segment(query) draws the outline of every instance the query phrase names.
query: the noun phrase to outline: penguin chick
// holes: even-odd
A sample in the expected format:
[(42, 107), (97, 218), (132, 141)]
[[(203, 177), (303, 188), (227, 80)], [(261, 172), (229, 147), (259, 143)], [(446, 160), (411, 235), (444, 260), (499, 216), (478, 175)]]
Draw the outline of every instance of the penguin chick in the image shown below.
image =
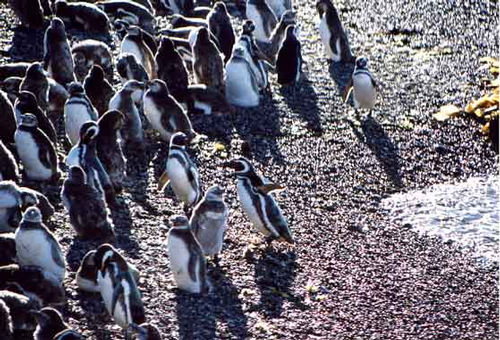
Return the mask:
[[(139, 27), (140, 26), (135, 25), (141, 30), (143, 40), (145, 43), (150, 49), (153, 54), (156, 54), (158, 47), (155, 36), (154, 36), (148, 32)], [(115, 20), (114, 25), (115, 29), (120, 38), (120, 40), (123, 40), (126, 35), (127, 35), (129, 27), (134, 25), (126, 21), (122, 20)]]
[(144, 41), (143, 34), (141, 30), (138, 26), (130, 26), (127, 31), (127, 34), (124, 38), (121, 43), (120, 54), (129, 53), (134, 55), (139, 63), (143, 65), (150, 79), (155, 79), (156, 77), (154, 54)]
[(352, 90), (353, 94), (353, 101), (356, 111), (360, 108), (370, 109), (370, 113), (376, 102), (376, 94), (377, 84), (367, 67), (368, 63), (368, 59), (364, 57), (358, 57), (356, 60), (355, 67), (351, 78), (344, 91), (344, 101), (347, 101)]
[(33, 316), (30, 311), (35, 310), (40, 308), (40, 305), (35, 301), (24, 295), (13, 292), (6, 290), (0, 290), (0, 300), (4, 302), (9, 309), (13, 327), (14, 332), (17, 331), (33, 331), (36, 327), (36, 322)]
[(37, 98), (37, 102), (42, 110), (47, 110), (48, 106), (49, 88), (49, 83), (44, 71), (41, 63), (35, 62), (29, 66), (19, 88), (19, 91), (28, 91), (34, 94)]
[(22, 208), (29, 205), (37, 204), (39, 200), (34, 196), (29, 194), (23, 195), (19, 187), (12, 181), (0, 181), (0, 232), (8, 232), (15, 231), (21, 219), (20, 213)]
[(224, 79), (224, 66), (223, 57), (215, 44), (210, 39), (208, 30), (205, 28), (199, 28), (192, 50), (193, 54), (193, 70), (195, 83), (200, 84), (204, 84), (210, 87), (212, 87), (218, 90), (223, 94), (225, 90)]
[[(14, 105), (15, 101), (16, 100), (19, 93), (19, 88), (21, 83), (23, 79), (22, 77), (18, 77), (12, 76), (14, 77), (9, 77), (0, 82), (0, 90), (6, 95), (10, 102), (10, 104)], [(0, 101), (2, 100), (1, 98)]]
[(27, 187), (22, 186), (18, 188), (21, 196), (22, 206), (20, 207), (24, 210), (31, 206), (37, 206), (40, 210), (42, 214), (43, 221), (47, 221), (55, 212), (54, 206), (53, 206), (45, 195), (38, 191)]
[(185, 98), (189, 82), (186, 67), (181, 57), (177, 51), (171, 39), (164, 37), (161, 41), (158, 51), (155, 57), (158, 79), (163, 80), (166, 84), (169, 91), (174, 98), (181, 101)]
[(286, 37), (279, 51), (276, 66), (276, 70), (278, 74), (278, 83), (283, 85), (298, 82), (300, 78), (302, 70), (302, 64), (301, 45), (295, 35), (295, 26), (287, 26)]
[(135, 80), (129, 80), (124, 85), (120, 91), (113, 96), (109, 103), (109, 110), (119, 110), (125, 117), (125, 123), (120, 132), (121, 136), (123, 139), (123, 146), (132, 147), (140, 149), (144, 149), (144, 135), (141, 118), (139, 114), (139, 111), (134, 101), (134, 97), (139, 95), (142, 97), (144, 88), (144, 84)]
[(222, 249), (224, 236), (227, 226), (228, 213), (228, 208), (224, 201), (222, 189), (219, 186), (215, 185), (209, 188), (201, 201), (196, 206), (193, 211), (190, 221), (191, 230), (200, 244), (206, 256), (215, 256), (219, 254)]
[(75, 74), (78, 81), (83, 81), (91, 68), (95, 65), (99, 65), (105, 73), (107, 80), (111, 82), (113, 81), (113, 59), (110, 48), (103, 42), (91, 39), (87, 39), (82, 41), (81, 41), (74, 45), (71, 50), (75, 64)]
[(196, 134), (193, 129), (189, 118), (180, 104), (170, 95), (166, 84), (161, 80), (156, 79), (148, 83), (148, 89), (144, 94), (143, 100), (144, 114), (155, 130), (159, 132), (161, 138), (168, 142), (174, 133), (180, 131), (185, 133), (191, 140)]
[(12, 153), (4, 144), (0, 138), (0, 181), (11, 180), (18, 183), (20, 179), (19, 171), (17, 163)]
[(255, 228), (267, 237), (269, 241), (276, 239), (282, 240), (290, 243), (294, 243), (292, 235), (285, 218), (284, 218), (280, 209), (274, 198), (270, 194), (272, 191), (284, 189), (274, 183), (266, 183), (262, 177), (258, 175), (250, 162), (243, 156), (228, 163), (227, 166), (235, 170), (235, 174), (238, 180), (237, 184), (238, 196), (243, 209)]
[(64, 182), (61, 194), (61, 198), (64, 206), (69, 213), (70, 217), (70, 221), (78, 236), (84, 239), (98, 239), (104, 242), (113, 240), (115, 236), (114, 231), (113, 223), (110, 216), (110, 212), (101, 194), (92, 186), (88, 184), (85, 172), (78, 166), (71, 166), (68, 177)]
[(61, 314), (55, 309), (50, 307), (46, 307), (38, 311), (31, 311), (37, 322), (37, 326), (33, 334), (34, 340), (53, 340), (56, 334), (69, 328), (68, 326), (64, 321)]
[(275, 15), (271, 9), (268, 5), (265, 0), (248, 0), (246, 8), (246, 15), (247, 19), (252, 20), (255, 24), (255, 38), (257, 41), (266, 43), (268, 42), (272, 32), (275, 27), (277, 23), (277, 19)]
[(136, 2), (128, 0), (102, 0), (97, 5), (106, 12), (110, 20), (114, 21), (118, 19), (133, 18), (135, 24), (151, 34), (155, 34), (155, 28), (156, 22), (154, 14), (145, 7)]
[(286, 32), (288, 26), (296, 24), (295, 14), (290, 10), (286, 10), (283, 14), (280, 19), (280, 20), (271, 34), (270, 39), (270, 46), (266, 49), (266, 53), (267, 57), (271, 64), (275, 64), (276, 59), (278, 55), (279, 49), (281, 48), (282, 44), (286, 37)]
[(20, 265), (33, 265), (41, 267), (45, 271), (52, 274), (61, 284), (64, 279), (65, 275), (65, 261), (62, 254), (60, 245), (54, 236), (43, 223), (41, 213), (39, 209), (35, 207), (30, 207), (24, 213), (20, 225), (15, 234), (16, 246), (16, 250)]
[(209, 285), (206, 274), (206, 259), (202, 248), (190, 228), (188, 220), (185, 216), (176, 215), (171, 218), (172, 226), (168, 233), (167, 240), (167, 248), (171, 271), (177, 286), (181, 289), (191, 293), (207, 293), (209, 290)]
[(60, 176), (58, 165), (57, 155), (53, 144), (44, 132), (38, 128), (38, 122), (35, 116), (31, 114), (25, 114), (21, 117), (21, 121), (15, 133), (15, 139), (16, 149), (23, 166), (24, 173), (29, 180), (46, 181), (56, 179)]
[(316, 4), (316, 8), (318, 12), (320, 20), (319, 29), (321, 39), (325, 48), (325, 54), (335, 62), (354, 62), (355, 58), (352, 53), (350, 47), (347, 35), (341, 22), (337, 11), (331, 0), (319, 0)]
[(73, 82), (69, 87), (69, 94), (70, 96), (67, 101), (64, 108), (64, 116), (66, 136), (72, 145), (74, 145), (78, 143), (80, 136), (80, 131), (83, 124), (88, 121), (97, 121), (98, 117), (98, 113), (87, 96), (83, 87), (80, 83)]
[(92, 68), (90, 72), (85, 79), (83, 84), (86, 94), (95, 108), (101, 117), (108, 109), (109, 102), (113, 96), (114, 96), (115, 92), (112, 86), (105, 77), (104, 71), (100, 66), (96, 64)]
[(55, 9), (55, 15), (60, 18), (68, 25), (79, 27), (86, 32), (91, 32), (105, 35), (109, 35), (109, 19), (105, 12), (95, 5), (83, 2), (79, 2), (69, 3), (64, 0), (57, 0), (54, 5)]
[(28, 113), (34, 114), (37, 120), (39, 129), (47, 135), (51, 142), (55, 145), (57, 144), (57, 135), (53, 124), (42, 110), (38, 105), (36, 98), (34, 94), (28, 91), (21, 91), (18, 96), (15, 103), (14, 109), (16, 116), (17, 121), (20, 122), (22, 115)]
[(188, 85), (187, 94), (184, 102), (187, 104), (188, 112), (192, 113), (195, 112), (200, 112), (207, 115), (214, 114), (230, 114), (234, 113), (234, 109), (227, 101), (225, 96), (218, 91), (205, 85), (201, 84), (202, 85)]
[(55, 16), (45, 33), (44, 40), (44, 69), (48, 71), (49, 76), (62, 85), (66, 87), (75, 80), (74, 75), (74, 65), (63, 21)]
[(260, 97), (258, 80), (253, 67), (252, 66), (252, 58), (249, 54), (247, 49), (242, 46), (236, 46), (233, 52), (233, 54), (226, 66), (226, 75), (225, 79), (226, 85), (225, 95), (227, 100), (230, 104), (242, 107), (255, 107), (259, 105)]
[(0, 336), (2, 336), (2, 339), (7, 340), (12, 340), (14, 339), (13, 334), (14, 330), (12, 320), (12, 318), (10, 314), (10, 310), (6, 303), (2, 300), (0, 298)]
[(0, 80), (4, 80), (10, 77), (24, 77), (28, 68), (31, 64), (32, 63), (26, 62), (13, 62), (11, 63), (7, 63), (0, 65)]
[(49, 84), (48, 103), (47, 112), (56, 112), (58, 117), (64, 110), (64, 106), (66, 101), (69, 97), (69, 93), (66, 88), (51, 78), (47, 78)]
[(225, 64), (231, 56), (233, 47), (235, 42), (235, 36), (234, 32), (226, 6), (223, 1), (219, 1), (214, 4), (213, 8), (207, 16), (208, 27), (211, 33), (216, 36), (219, 43), (220, 50), (225, 56), (224, 60)]
[(42, 7), (39, 0), (9, 0), (9, 4), (12, 9), (18, 18), (20, 19), (21, 23), (29, 28), (35, 29), (39, 29), (43, 28), (44, 24), (44, 16)]
[(161, 336), (159, 331), (156, 326), (149, 323), (144, 323), (140, 325), (134, 324), (136, 323), (131, 323), (127, 331), (129, 334), (132, 333), (131, 340), (161, 340)]
[(125, 116), (120, 112), (116, 110), (112, 110), (105, 113), (98, 121), (99, 131), (96, 142), (97, 154), (109, 176), (115, 192), (121, 192), (124, 184), (126, 167), (126, 161), (119, 141), (120, 131), (123, 127), (125, 123)]
[(149, 77), (143, 65), (139, 63), (134, 55), (129, 53), (124, 53), (119, 56), (117, 64), (117, 71), (120, 78), (123, 84), (130, 80), (134, 80), (145, 83), (149, 81)]
[(201, 197), (201, 192), (199, 174), (196, 167), (190, 158), (186, 150), (186, 146), (189, 141), (188, 137), (182, 132), (177, 132), (171, 137), (168, 156), (164, 172), (159, 180), (158, 190), (163, 190), (170, 181), (170, 183), (177, 198), (183, 202), (185, 209), (192, 207), (198, 202)]
[(142, 303), (141, 296), (134, 278), (130, 271), (126, 260), (109, 244), (105, 244), (100, 246), (96, 251), (95, 257), (96, 263), (99, 269), (97, 279), (100, 292), (107, 310), (117, 324), (124, 329), (127, 329), (130, 323), (141, 323), (145, 322), (144, 308)]

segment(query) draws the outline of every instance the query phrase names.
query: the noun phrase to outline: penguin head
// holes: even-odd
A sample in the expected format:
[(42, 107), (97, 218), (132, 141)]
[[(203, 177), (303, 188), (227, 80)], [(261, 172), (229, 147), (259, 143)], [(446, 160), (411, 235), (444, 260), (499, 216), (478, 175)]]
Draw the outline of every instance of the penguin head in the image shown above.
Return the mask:
[(73, 82), (69, 84), (68, 91), (70, 95), (71, 96), (75, 96), (85, 94), (85, 91), (81, 83), (77, 82)]
[(75, 183), (82, 184), (86, 184), (87, 180), (86, 178), (86, 174), (83, 169), (79, 166), (72, 166), (69, 171), (68, 176), (68, 180)]
[(35, 206), (39, 203), (39, 201), (37, 197), (33, 192), (29, 191), (22, 191), (21, 194), (21, 206), (24, 210), (28, 208), (28, 207)]
[(220, 186), (218, 185), (214, 185), (209, 188), (208, 189), (205, 196), (206, 196), (207, 200), (215, 201), (219, 201), (222, 200), (222, 195), (223, 197), (224, 192)]
[(50, 307), (46, 307), (38, 311), (31, 311), (41, 329), (49, 329), (54, 330), (67, 328), (66, 324), (65, 324), (61, 315), (56, 309)]
[(172, 225), (173, 228), (180, 227), (184, 227), (189, 225), (189, 221), (187, 217), (183, 215), (173, 215), (170, 219), (170, 221)]
[(253, 20), (250, 20), (248, 19), (244, 21), (242, 26), (243, 32), (243, 34), (247, 34), (248, 35), (254, 32), (255, 28), (255, 24)]
[(295, 25), (288, 25), (286, 29), (286, 38), (289, 39), (296, 39), (295, 33), (296, 27)]
[[(56, 17), (54, 17), (51, 22), (50, 27), (53, 31), (54, 31), (59, 35), (65, 35), (65, 27), (64, 23), (60, 18)], [(57, 2), (56, 5), (57, 7)]]
[(42, 64), (38, 62), (34, 62), (36, 63), (32, 63), (28, 68), (26, 72), (26, 78), (34, 79), (38, 79), (46, 77), (45, 76), (44, 70)]
[(22, 81), (22, 77), (8, 77), (0, 83), (0, 89), (1, 89), (8, 94), (18, 94), (20, 85)]
[(368, 59), (365, 57), (358, 57), (355, 62), (357, 70), (358, 69), (363, 69), (367, 68), (368, 63)]
[(127, 29), (127, 33), (129, 36), (141, 38), (143, 37), (143, 35), (142, 31), (140, 27), (135, 25), (130, 25)]
[(296, 25), (295, 14), (292, 10), (286, 10), (282, 15), (280, 19), (280, 22), (288, 26), (289, 25)]
[(168, 88), (166, 84), (163, 80), (157, 79), (156, 79), (149, 81), (147, 84), (148, 92), (151, 92), (160, 95), (168, 96), (169, 92)]
[(30, 113), (26, 113), (26, 114), (21, 115), (21, 120), (20, 125), (26, 127), (31, 127), (33, 128), (38, 126), (38, 121), (35, 115), (34, 115)]
[(170, 142), (170, 146), (184, 147), (189, 144), (190, 140), (186, 134), (182, 132), (176, 132), (176, 133), (172, 135)]
[(40, 210), (37, 207), (31, 206), (24, 212), (21, 223), (22, 222), (42, 223), (42, 215)]
[(28, 91), (21, 91), (18, 96), (18, 100), (26, 107), (35, 108), (39, 107), (38, 106), (37, 100), (35, 96), (32, 92)]
[(201, 27), (198, 31), (196, 41), (198, 43), (205, 43), (209, 42), (210, 38), (209, 33), (207, 28), (203, 27)]
[(234, 169), (234, 173), (238, 175), (244, 175), (250, 173), (253, 169), (253, 168), (250, 162), (247, 158), (243, 157), (239, 157), (239, 158), (233, 160), (225, 164), (225, 166)]
[(104, 72), (101, 66), (96, 64), (94, 65), (93, 65), (91, 70), (89, 76), (94, 80), (102, 81), (104, 78)]
[(54, 12), (56, 16), (63, 16), (67, 13), (68, 7), (68, 5), (66, 1), (64, 0), (58, 0), (54, 3), (53, 8), (54, 6)]
[(106, 243), (101, 245), (96, 249), (94, 257), (95, 264), (100, 270), (104, 270), (105, 267), (108, 261), (113, 258), (114, 254), (116, 253), (116, 249), (110, 244)]
[(144, 83), (141, 82), (136, 80), (128, 80), (124, 85), (123, 90), (131, 93), (137, 91), (142, 91), (144, 88)]
[(320, 18), (324, 15), (323, 14), (332, 9), (335, 10), (335, 9), (332, 3), (331, 4), (331, 0), (320, 0), (316, 2), (316, 8), (319, 14)]
[(170, 52), (175, 51), (175, 46), (173, 42), (170, 38), (165, 36), (161, 40), (159, 50), (161, 50), (164, 52)]
[(115, 131), (120, 129), (124, 126), (126, 118), (125, 117), (120, 111), (116, 110), (111, 110), (109, 111), (108, 111), (102, 115), (98, 122), (99, 127), (101, 131)]
[(136, 335), (136, 337), (132, 339), (143, 340), (160, 340), (161, 336), (159, 331), (157, 327), (153, 325), (148, 323), (144, 323), (140, 325), (138, 325), (134, 323), (130, 323), (127, 332), (131, 333)]
[(218, 13), (223, 13), (227, 14), (227, 9), (225, 3), (221, 1), (217, 1), (214, 5), (213, 10)]

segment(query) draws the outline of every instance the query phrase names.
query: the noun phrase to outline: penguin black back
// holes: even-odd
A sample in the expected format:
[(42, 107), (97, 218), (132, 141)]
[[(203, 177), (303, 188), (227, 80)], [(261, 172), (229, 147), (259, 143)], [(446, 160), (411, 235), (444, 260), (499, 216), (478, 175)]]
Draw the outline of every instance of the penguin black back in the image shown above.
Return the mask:
[(301, 45), (295, 35), (295, 26), (291, 25), (287, 27), (286, 33), (286, 37), (279, 51), (276, 64), (276, 68), (278, 75), (278, 83), (283, 84), (289, 84), (298, 81), (301, 71), (302, 64)]
[(18, 100), (16, 104), (16, 108), (23, 114), (29, 113), (34, 114), (37, 119), (38, 123), (38, 127), (44, 132), (51, 141), (55, 144), (57, 143), (57, 135), (54, 126), (51, 122), (46, 115), (38, 105), (37, 100), (34, 94), (28, 91), (21, 91), (18, 96)]
[(227, 10), (226, 5), (223, 3), (225, 2), (217, 1), (207, 17), (208, 25), (210, 31), (217, 39), (221, 51), (225, 57), (224, 61), (227, 62), (231, 56), (233, 48), (235, 41), (235, 36), (234, 32)]
[(158, 51), (155, 57), (157, 68), (158, 79), (163, 80), (167, 85), (167, 87), (170, 92), (176, 99), (181, 100), (185, 97), (188, 85), (188, 74), (183, 61), (176, 49), (171, 39), (164, 37), (161, 41)]

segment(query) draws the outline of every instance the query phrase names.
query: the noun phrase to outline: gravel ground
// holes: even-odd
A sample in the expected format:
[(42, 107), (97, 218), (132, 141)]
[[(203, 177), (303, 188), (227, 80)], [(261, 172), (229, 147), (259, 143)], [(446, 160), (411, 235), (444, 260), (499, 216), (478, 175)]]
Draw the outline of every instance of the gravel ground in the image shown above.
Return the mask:
[[(239, 111), (232, 117), (192, 117), (195, 130), (208, 136), (192, 152), (200, 171), (203, 187), (218, 183), (227, 188), (227, 201), (231, 207), (227, 237), (219, 268), (211, 265), (208, 271), (214, 287), (214, 294), (204, 297), (183, 293), (174, 287), (164, 244), (169, 216), (182, 211), (181, 205), (156, 190), (156, 181), (163, 165), (168, 147), (150, 133), (146, 157), (134, 158), (126, 190), (119, 198), (113, 215), (118, 236), (116, 245), (141, 271), (139, 284), (149, 321), (159, 326), (164, 339), (426, 339), (498, 339), (498, 266), (480, 267), (470, 255), (453, 244), (416, 234), (409, 226), (393, 225), (379, 207), (380, 200), (392, 193), (425, 187), (434, 183), (461, 181), (469, 177), (497, 173), (497, 158), (474, 120), (458, 118), (440, 124), (430, 117), (441, 105), (451, 103), (463, 106), (481, 91), (478, 80), (483, 75), (478, 60), (481, 56), (498, 56), (498, 2), (414, 1), (335, 1), (349, 34), (354, 53), (370, 57), (370, 67), (380, 84), (381, 96), (372, 117), (357, 116), (341, 102), (340, 94), (352, 68), (329, 63), (322, 54), (317, 28), (317, 15), (312, 1), (296, 0), (303, 52), (305, 77), (296, 87), (280, 88), (272, 74), (272, 90), (257, 109)], [(254, 165), (267, 177), (288, 187), (278, 198), (296, 239), (293, 248), (280, 243), (266, 249), (261, 243), (262, 237), (253, 231), (237, 202), (234, 177), (219, 164), (240, 153), (242, 141), (248, 141)], [(99, 295), (78, 292), (74, 280), (75, 272), (82, 256), (96, 245), (74, 240), (69, 220), (58, 197), (60, 184), (42, 188), (56, 206), (57, 212), (49, 224), (61, 241), (70, 269), (65, 284), (68, 300), (63, 312), (70, 325), (93, 339), (123, 339), (123, 333), (109, 318)], [(24, 38), (19, 29), (14, 36), (12, 14), (0, 4), (0, 42), (6, 51), (12, 40)], [(214, 142), (224, 143), (226, 152), (214, 151)], [(31, 57), (36, 58), (38, 51), (30, 49)]]

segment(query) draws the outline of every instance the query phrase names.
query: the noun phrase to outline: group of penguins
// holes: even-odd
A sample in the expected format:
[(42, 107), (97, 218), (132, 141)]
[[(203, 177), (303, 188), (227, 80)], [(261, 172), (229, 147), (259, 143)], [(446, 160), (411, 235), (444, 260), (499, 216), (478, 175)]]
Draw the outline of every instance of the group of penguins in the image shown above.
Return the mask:
[[(235, 114), (234, 107), (255, 107), (269, 87), (268, 71), (276, 70), (278, 83), (285, 85), (299, 82), (302, 68), (301, 46), (296, 35), (295, 17), (290, 0), (257, 0), (218, 2), (183, 0), (105, 0), (95, 3), (42, 0), (8, 0), (14, 12), (28, 29), (45, 30), (42, 62), (18, 62), (0, 66), (0, 339), (16, 339), (18, 332), (31, 332), (36, 340), (84, 339), (82, 335), (69, 328), (59, 311), (52, 306), (66, 303), (63, 282), (66, 272), (66, 263), (58, 240), (44, 224), (54, 213), (54, 208), (44, 193), (21, 185), (20, 167), (24, 182), (59, 183), (61, 176), (56, 149), (59, 142), (54, 124), (62, 114), (66, 137), (71, 147), (65, 158), (66, 177), (62, 185), (60, 196), (76, 235), (83, 240), (98, 240), (99, 246), (85, 255), (76, 274), (76, 283), (81, 290), (100, 294), (108, 312), (130, 339), (161, 339), (158, 328), (146, 320), (138, 284), (140, 272), (111, 244), (116, 240), (111, 212), (115, 204), (115, 196), (123, 191), (126, 174), (125, 149), (145, 153), (144, 125), (152, 128), (160, 139), (170, 144), (164, 172), (159, 179), (158, 189), (163, 190), (169, 185), (177, 199), (183, 203), (185, 215), (173, 215), (167, 241), (167, 251), (174, 280), (179, 288), (191, 293), (209, 294), (211, 287), (206, 271), (207, 256), (217, 263), (217, 255), (221, 252), (229, 213), (222, 188), (215, 184), (202, 193), (199, 174), (186, 149), (198, 136), (192, 127), (189, 116), (193, 114)], [(270, 241), (278, 240), (293, 244), (294, 238), (272, 193), (284, 189), (259, 175), (247, 157), (239, 157), (223, 164), (235, 171), (239, 201), (250, 222)], [(315, 4), (320, 18), (319, 31), (327, 56), (335, 62), (356, 64), (350, 83), (346, 88), (345, 99), (352, 95), (355, 108), (373, 108), (377, 86), (367, 67), (367, 58), (353, 56), (345, 30), (331, 0), (320, 0)], [(93, 34), (103, 39), (87, 39), (70, 45), (66, 27)], [(237, 40), (231, 21), (230, 12), (245, 19)], [(120, 54), (115, 59), (109, 47), (112, 32), (119, 40)], [(170, 28), (157, 31), (156, 20), (161, 15), (168, 17)], [(116, 74), (120, 79), (121, 87), (116, 93), (112, 85)]]

